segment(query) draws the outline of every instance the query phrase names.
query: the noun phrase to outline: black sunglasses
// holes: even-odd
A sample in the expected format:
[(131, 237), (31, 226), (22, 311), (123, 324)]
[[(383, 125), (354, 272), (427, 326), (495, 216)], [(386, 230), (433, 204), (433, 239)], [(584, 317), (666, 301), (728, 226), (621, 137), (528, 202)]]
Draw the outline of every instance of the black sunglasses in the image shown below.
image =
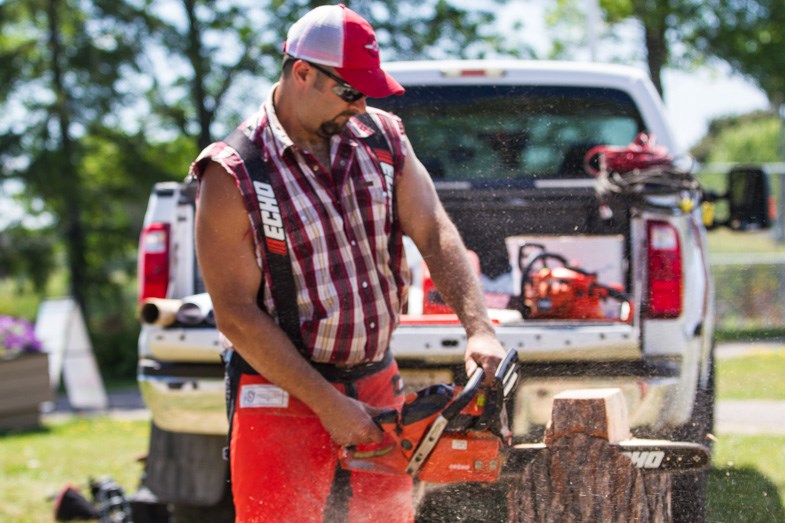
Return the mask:
[(366, 96), (365, 95), (351, 86), (342, 79), (328, 70), (314, 63), (305, 61), (311, 66), (330, 78), (336, 81), (338, 85), (332, 86), (332, 91), (343, 100), (348, 103), (352, 103), (357, 101)]

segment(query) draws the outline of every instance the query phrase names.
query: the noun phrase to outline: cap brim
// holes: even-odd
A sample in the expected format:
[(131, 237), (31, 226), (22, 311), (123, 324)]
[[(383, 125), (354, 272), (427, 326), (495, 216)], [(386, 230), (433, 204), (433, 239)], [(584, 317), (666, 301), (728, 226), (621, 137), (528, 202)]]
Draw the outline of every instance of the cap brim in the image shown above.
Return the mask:
[(372, 69), (335, 68), (336, 72), (348, 83), (353, 87), (361, 92), (365, 95), (372, 98), (381, 98), (393, 95), (401, 95), (406, 91), (395, 79), (380, 68)]

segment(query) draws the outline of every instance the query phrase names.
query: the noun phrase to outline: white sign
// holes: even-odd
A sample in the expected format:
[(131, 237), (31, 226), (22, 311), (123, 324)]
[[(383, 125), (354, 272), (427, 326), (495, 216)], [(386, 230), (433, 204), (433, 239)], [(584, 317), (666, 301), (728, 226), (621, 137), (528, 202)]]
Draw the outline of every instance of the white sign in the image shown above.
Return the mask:
[(39, 307), (35, 327), (35, 334), (41, 341), (45, 350), (49, 355), (49, 364), (50, 382), (55, 389), (59, 387), (61, 375), (70, 405), (76, 409), (94, 409), (103, 410), (108, 407), (108, 398), (94, 356), (91, 344), (81, 310), (72, 298), (45, 300)]

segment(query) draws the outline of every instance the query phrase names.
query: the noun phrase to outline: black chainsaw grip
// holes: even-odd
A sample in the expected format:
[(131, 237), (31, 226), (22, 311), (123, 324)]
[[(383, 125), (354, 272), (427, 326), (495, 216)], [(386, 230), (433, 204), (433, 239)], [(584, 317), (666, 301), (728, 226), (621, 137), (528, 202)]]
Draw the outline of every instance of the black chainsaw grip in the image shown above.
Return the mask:
[(495, 373), (495, 379), (498, 384), (502, 384), (510, 379), (508, 375), (512, 371), (517, 372), (517, 368), (519, 360), (517, 350), (513, 349), (507, 351), (507, 353), (498, 366)]
[(443, 411), (442, 416), (448, 421), (452, 419), (465, 408), (476, 395), (484, 378), (484, 371), (482, 367), (478, 367), (472, 375), (460, 395)]
[(391, 424), (393, 425), (397, 424), (399, 416), (399, 412), (394, 409), (388, 409), (376, 415), (372, 418), (379, 428), (383, 430), (385, 428), (382, 426)]
[[(455, 417), (459, 412), (465, 408), (476, 395), (484, 379), (484, 368), (478, 367), (459, 396), (443, 411), (443, 417), (449, 421)], [(505, 393), (509, 393), (507, 385), (513, 378), (510, 373), (517, 373), (518, 359), (518, 355), (517, 350), (509, 350), (497, 368), (494, 376), (498, 387), (498, 392), (502, 398)]]

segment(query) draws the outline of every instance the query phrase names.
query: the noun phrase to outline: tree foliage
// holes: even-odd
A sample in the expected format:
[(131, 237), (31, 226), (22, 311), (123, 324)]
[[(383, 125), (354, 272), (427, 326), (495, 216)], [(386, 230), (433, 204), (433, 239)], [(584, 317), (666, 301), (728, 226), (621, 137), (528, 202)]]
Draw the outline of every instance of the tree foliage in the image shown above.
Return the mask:
[[(632, 22), (640, 28), (643, 38), (642, 45), (651, 78), (659, 92), (663, 94), (662, 73), (667, 66), (689, 67), (715, 60), (725, 61), (735, 70), (755, 82), (766, 94), (774, 107), (785, 105), (785, 27), (785, 3), (780, 0), (597, 0), (607, 30), (603, 35), (604, 40), (612, 42), (616, 35), (614, 30)], [(573, 29), (586, 21), (581, 0), (557, 0), (550, 13), (551, 26), (562, 30), (566, 38), (556, 38), (554, 49), (558, 57), (575, 50), (576, 46), (585, 44)], [(563, 31), (564, 26), (574, 31)]]
[(779, 110), (780, 122), (779, 142), (773, 149), (781, 162), (785, 157), (785, 52), (785, 3), (780, 0), (707, 0), (701, 7), (698, 16), (702, 23), (700, 28), (689, 35), (688, 42), (701, 52), (726, 61), (738, 72), (755, 82), (766, 94), (773, 107)]
[[(601, 33), (600, 38), (613, 53), (613, 60), (640, 60), (646, 63), (652, 82), (660, 94), (664, 94), (663, 73), (667, 66), (683, 67), (701, 62), (706, 57), (693, 48), (684, 44), (687, 36), (695, 33), (701, 25), (695, 15), (702, 4), (699, 0), (597, 0), (601, 16), (601, 27), (594, 28)], [(550, 12), (550, 25), (556, 29), (562, 28), (562, 34), (568, 34), (567, 38), (555, 38), (555, 49), (557, 57), (573, 52), (578, 45), (584, 45), (583, 32), (574, 30), (586, 23), (584, 0), (557, 0)], [(638, 28), (641, 37), (639, 48), (630, 50), (628, 46), (618, 46), (621, 41), (618, 31), (622, 28), (631, 25)], [(624, 57), (617, 53), (622, 50), (627, 53)], [(564, 33), (564, 26), (573, 29)], [(637, 52), (642, 51), (643, 57), (639, 58)]]
[[(81, 166), (86, 154), (84, 138), (95, 129), (119, 126), (121, 110), (133, 95), (123, 88), (124, 74), (133, 69), (139, 46), (133, 30), (134, 22), (119, 4), (107, 1), (43, 0), (10, 0), (0, 5), (0, 56), (4, 66), (0, 87), (0, 98), (7, 109), (1, 117), (0, 134), (2, 168), (0, 180), (17, 179), (24, 182), (27, 210), (32, 213), (45, 211), (51, 218), (51, 227), (63, 241), (71, 283), (70, 292), (85, 309), (91, 289), (98, 282), (90, 281), (92, 267), (88, 248), (92, 241), (85, 212), (98, 201), (87, 197), (89, 189)], [(52, 251), (35, 255), (52, 257)], [(95, 238), (101, 245), (104, 238)]]
[(735, 162), (748, 163), (777, 162), (777, 145), (779, 138), (780, 124), (778, 116), (768, 111), (759, 111), (743, 115), (714, 119), (710, 124), (706, 136), (692, 149), (691, 154), (701, 163), (717, 162)]
[(689, 35), (689, 42), (702, 52), (727, 61), (736, 70), (754, 81), (766, 94), (774, 106), (785, 104), (785, 35), (785, 3), (780, 0), (706, 0), (702, 5), (697, 15), (702, 21), (700, 29)]

